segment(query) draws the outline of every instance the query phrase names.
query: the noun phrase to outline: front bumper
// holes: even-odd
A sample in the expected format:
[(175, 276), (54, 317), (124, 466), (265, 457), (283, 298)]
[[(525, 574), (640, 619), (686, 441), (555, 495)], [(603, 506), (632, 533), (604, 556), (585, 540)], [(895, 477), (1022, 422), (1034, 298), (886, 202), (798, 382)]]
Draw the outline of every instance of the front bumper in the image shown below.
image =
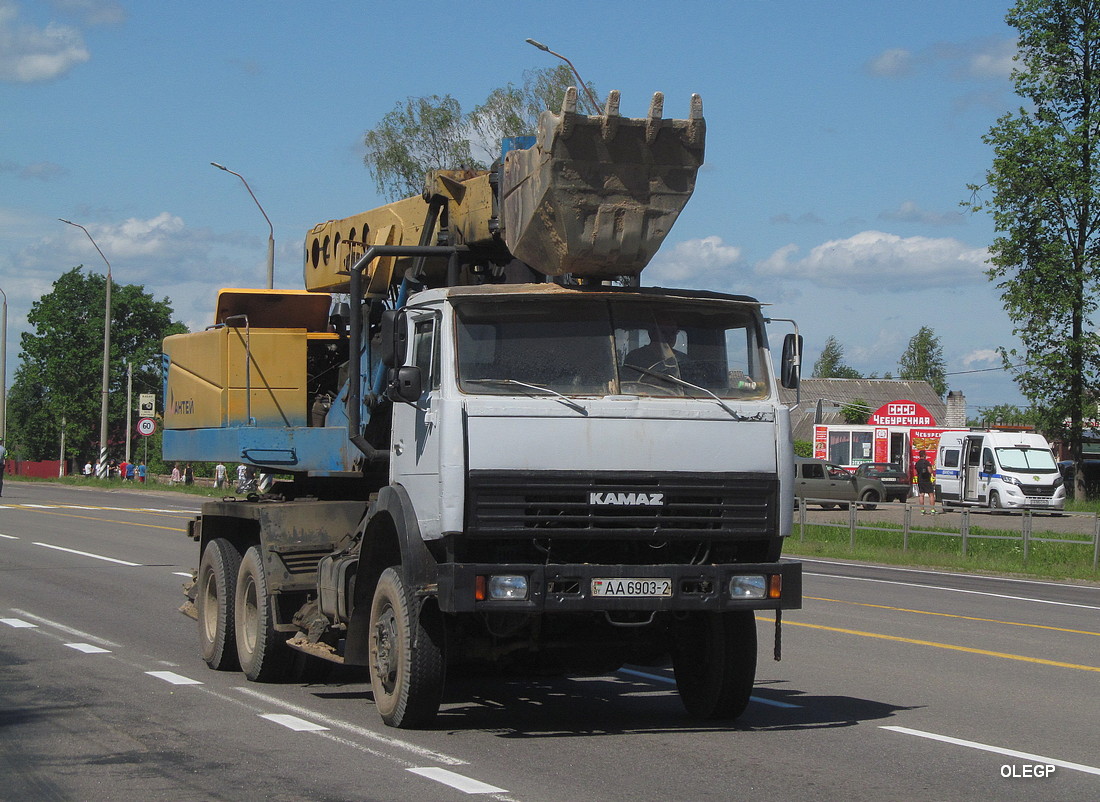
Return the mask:
[[(571, 613), (595, 611), (710, 611), (715, 612), (751, 609), (801, 609), (802, 564), (795, 562), (769, 563), (706, 565), (605, 565), (581, 564), (559, 565), (447, 563), (439, 566), (437, 594), (440, 609), (448, 613), (504, 611), (532, 613)], [(592, 579), (613, 577), (627, 579), (669, 578), (672, 582), (672, 595), (664, 597), (607, 598), (591, 595)], [(529, 590), (525, 600), (478, 600), (476, 596), (477, 576), (506, 575), (526, 575)], [(740, 575), (779, 576), (781, 592), (777, 598), (731, 598), (728, 592), (731, 578)]]

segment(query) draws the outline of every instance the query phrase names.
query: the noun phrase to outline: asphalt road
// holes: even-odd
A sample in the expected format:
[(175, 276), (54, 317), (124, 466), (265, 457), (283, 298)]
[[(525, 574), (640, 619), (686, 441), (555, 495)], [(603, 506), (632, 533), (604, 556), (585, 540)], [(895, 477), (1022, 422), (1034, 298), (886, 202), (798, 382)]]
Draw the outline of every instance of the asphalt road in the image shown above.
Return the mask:
[(745, 716), (733, 725), (700, 724), (684, 714), (666, 668), (635, 668), (604, 677), (516, 682), (462, 677), (450, 683), (437, 727), (421, 732), (384, 728), (374, 711), (366, 678), (344, 670), (322, 684), (258, 685), (237, 674), (210, 671), (198, 656), (195, 622), (179, 614), (180, 584), (199, 558), (183, 527), (199, 501), (171, 493), (110, 492), (8, 481), (0, 510), (0, 798), (23, 800), (456, 800), (474, 797), (509, 800), (944, 799), (1100, 799), (1100, 752), (1097, 748), (1100, 676), (1100, 588), (807, 561), (804, 609), (784, 615), (782, 663), (771, 660), (772, 616), (758, 620), (761, 644), (756, 695)]

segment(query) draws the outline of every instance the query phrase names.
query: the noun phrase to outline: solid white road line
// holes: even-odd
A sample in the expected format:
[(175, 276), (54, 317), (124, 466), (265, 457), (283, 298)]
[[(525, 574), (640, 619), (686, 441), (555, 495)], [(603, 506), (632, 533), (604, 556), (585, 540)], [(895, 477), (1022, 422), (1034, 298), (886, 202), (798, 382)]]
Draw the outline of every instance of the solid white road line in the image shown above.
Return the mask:
[(148, 671), (144, 673), (175, 685), (200, 685), (205, 684), (200, 681), (192, 679), (170, 671)]
[(122, 648), (120, 644), (111, 641), (62, 624), (17, 608), (12, 608), (12, 612), (31, 620), (66, 633), (73, 636), (98, 643), (105, 647), (110, 647), (114, 649)]
[(880, 579), (861, 577), (851, 577), (805, 572), (803, 576), (808, 576), (849, 581), (855, 581), (870, 582), (916, 588), (929, 589), (941, 591), (985, 596), (1002, 599), (1094, 610), (1100, 610), (1100, 606), (1065, 602), (972, 590)]
[[(666, 676), (659, 675), (638, 671), (633, 669), (621, 668), (617, 673), (625, 674), (668, 684), (675, 684), (675, 680)], [(779, 708), (794, 709), (800, 709), (802, 706), (756, 696), (750, 696), (750, 701)]]
[(294, 716), (286, 714), (262, 714), (260, 717), (281, 725), (295, 731), (320, 731), (329, 730), (325, 726)]
[(506, 790), (456, 773), (439, 767), (423, 767), (406, 769), (410, 772), (438, 782), (468, 794), (504, 793)]
[(96, 554), (63, 547), (51, 544), (40, 542), (34, 542), (35, 545), (77, 555), (131, 567), (141, 567), (141, 564)]
[(16, 536), (13, 536), (0, 533), (0, 538), (12, 540), (16, 540), (21, 539)]
[(882, 726), (883, 729), (933, 740), (1016, 758), (1039, 764), (1051, 765), (1100, 776), (1100, 768), (1066, 761), (1045, 756), (1013, 750), (913, 729), (897, 726)]

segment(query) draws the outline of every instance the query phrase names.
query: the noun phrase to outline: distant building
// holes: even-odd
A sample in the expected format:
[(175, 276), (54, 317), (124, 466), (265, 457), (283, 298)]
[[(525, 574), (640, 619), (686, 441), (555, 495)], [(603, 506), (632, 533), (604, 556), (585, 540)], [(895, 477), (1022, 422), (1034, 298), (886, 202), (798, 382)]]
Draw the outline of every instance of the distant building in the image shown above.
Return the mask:
[[(869, 413), (889, 403), (903, 399), (914, 402), (927, 410), (933, 418), (931, 422), (920, 425), (957, 428), (965, 426), (965, 399), (961, 393), (949, 393), (948, 403), (939, 397), (928, 382), (921, 380), (804, 378), (798, 391), (781, 388), (780, 395), (783, 402), (791, 408), (791, 417), (794, 440), (813, 440), (815, 423), (826, 424), (846, 424), (840, 413), (842, 406), (855, 403), (865, 403)], [(948, 420), (949, 406), (953, 414)], [(796, 406), (796, 393), (799, 399)]]

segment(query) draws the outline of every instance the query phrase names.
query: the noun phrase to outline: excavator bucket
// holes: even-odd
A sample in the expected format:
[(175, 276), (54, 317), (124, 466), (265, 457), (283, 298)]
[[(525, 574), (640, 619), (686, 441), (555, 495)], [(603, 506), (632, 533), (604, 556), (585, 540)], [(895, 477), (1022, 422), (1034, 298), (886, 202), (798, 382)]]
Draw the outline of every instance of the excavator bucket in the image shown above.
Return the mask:
[(501, 188), (503, 233), (508, 248), (515, 257), (549, 276), (569, 274), (587, 279), (637, 275), (650, 261), (693, 192), (697, 172), (704, 159), (705, 127), (700, 96), (692, 95), (689, 119), (663, 119), (663, 94), (655, 93), (647, 118), (624, 118), (619, 115), (619, 92), (611, 92), (602, 115), (590, 116), (576, 113), (577, 89), (569, 88), (560, 113), (542, 112), (535, 146), (506, 153)]

